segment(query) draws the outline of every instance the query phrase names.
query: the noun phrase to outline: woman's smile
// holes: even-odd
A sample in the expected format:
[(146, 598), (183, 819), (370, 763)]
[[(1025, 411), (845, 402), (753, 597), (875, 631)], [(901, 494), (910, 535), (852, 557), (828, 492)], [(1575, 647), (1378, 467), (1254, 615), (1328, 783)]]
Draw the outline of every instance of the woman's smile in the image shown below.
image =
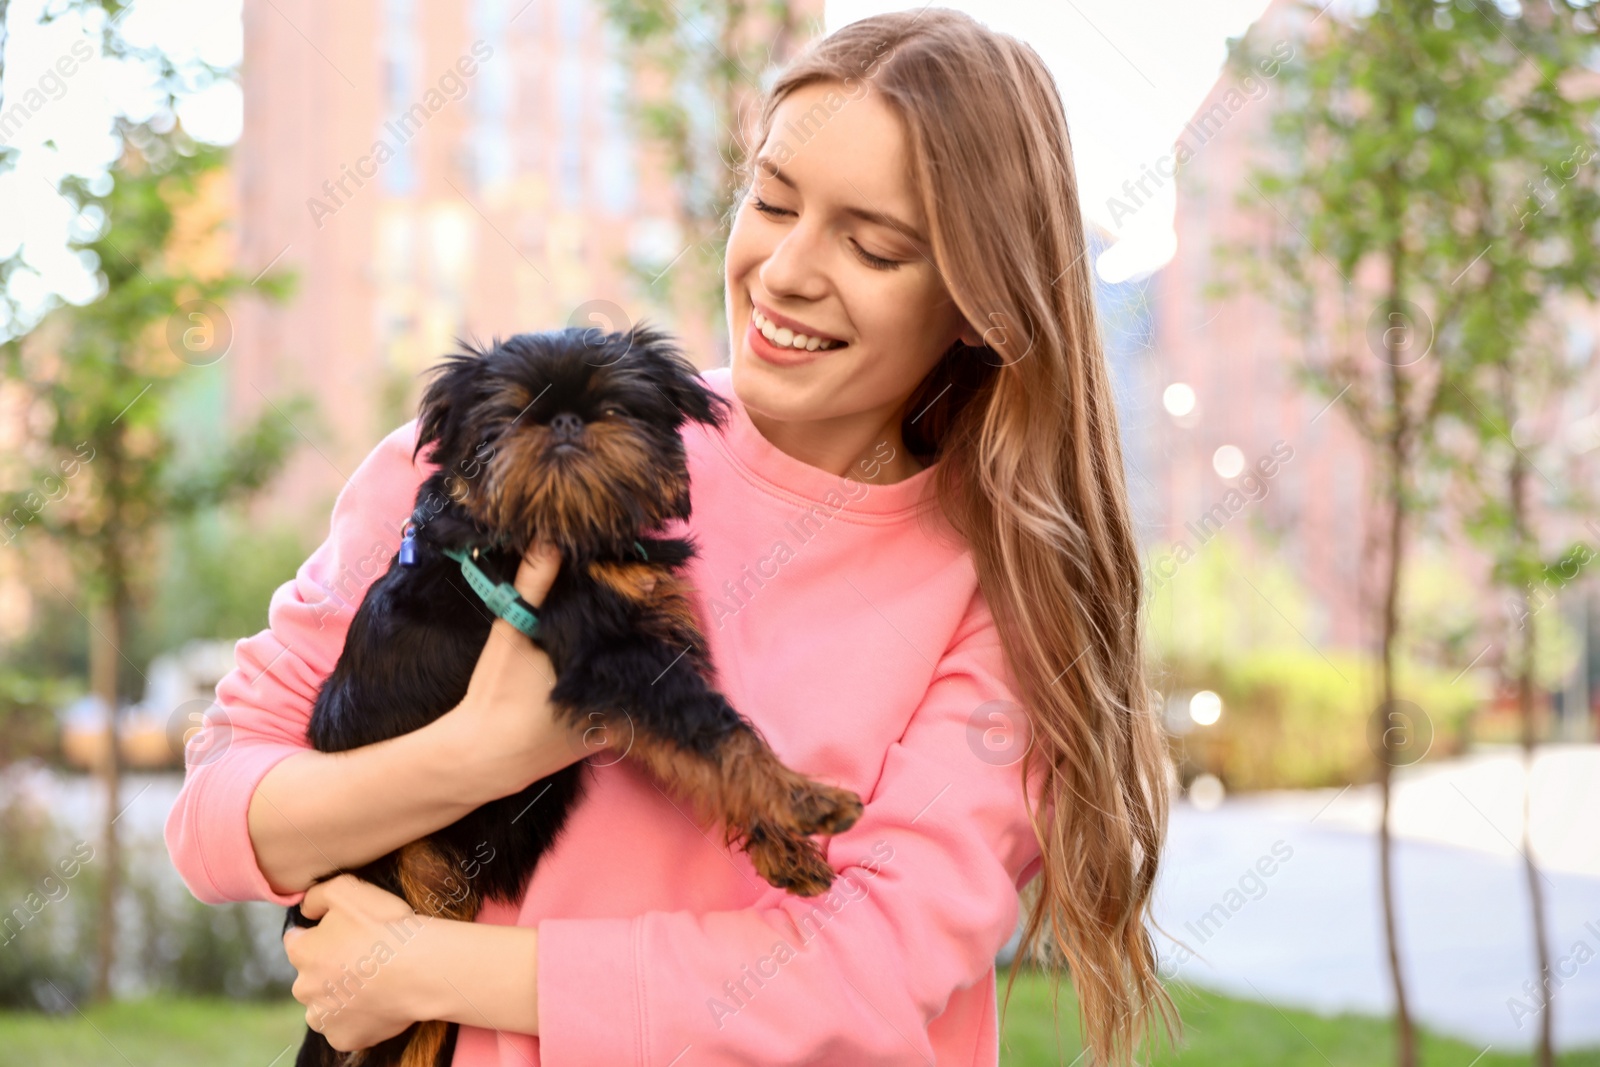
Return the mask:
[(752, 353), (769, 364), (787, 367), (800, 366), (814, 362), (826, 353), (848, 347), (848, 343), (776, 312), (765, 313), (752, 299), (744, 341)]
[(760, 313), (753, 313), (748, 322), (745, 338), (747, 344), (753, 354), (766, 362), (780, 366), (797, 366), (812, 363), (822, 356), (823, 352), (814, 348), (810, 350), (778, 344), (775, 339), (769, 339), (757, 325), (757, 317)]
[(847, 343), (842, 340), (775, 312), (766, 312), (752, 301), (752, 319), (758, 331), (779, 347), (788, 347), (813, 351), (842, 347)]

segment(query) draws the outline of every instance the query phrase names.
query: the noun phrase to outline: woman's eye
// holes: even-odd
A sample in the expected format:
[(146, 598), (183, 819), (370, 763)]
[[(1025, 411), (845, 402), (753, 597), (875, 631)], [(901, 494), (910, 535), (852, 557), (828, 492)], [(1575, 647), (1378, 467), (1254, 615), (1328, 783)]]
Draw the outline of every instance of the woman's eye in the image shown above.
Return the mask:
[(869, 266), (881, 270), (887, 270), (897, 268), (901, 261), (882, 258), (867, 252), (852, 240), (851, 245), (860, 259)]
[[(902, 261), (883, 258), (867, 252), (852, 240), (851, 247), (855, 254), (868, 266), (878, 270), (890, 270), (899, 267)], [(794, 214), (789, 210), (777, 207), (762, 200), (759, 196), (751, 194), (751, 206), (757, 211), (774, 218)]]
[(782, 209), (767, 203), (758, 196), (752, 195), (752, 205), (754, 209), (764, 214), (774, 217), (789, 213), (786, 209)]

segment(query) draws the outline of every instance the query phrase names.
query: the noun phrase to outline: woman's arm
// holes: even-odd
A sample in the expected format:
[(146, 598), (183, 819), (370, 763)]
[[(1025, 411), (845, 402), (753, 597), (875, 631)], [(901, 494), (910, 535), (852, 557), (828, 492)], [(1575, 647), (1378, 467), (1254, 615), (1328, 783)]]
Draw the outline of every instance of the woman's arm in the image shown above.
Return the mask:
[[(275, 893), (301, 893), (317, 879), (338, 870), (354, 869), (452, 823), (483, 804), (522, 788), (520, 784), (499, 781), (476, 767), (482, 749), (466, 742), (448, 715), (412, 733), (345, 752), (325, 753), (309, 749), (291, 755), (272, 766), (255, 789), (248, 811), (249, 837), (259, 866)], [(563, 763), (541, 771), (534, 778), (559, 770)]]
[(442, 719), (416, 732), (346, 752), (325, 753), (309, 749), (289, 756), (271, 767), (254, 791), (247, 813), (249, 835), (258, 865), (275, 893), (303, 892), (318, 878), (338, 869), (353, 869), (450, 823), (492, 797), (469, 797), (464, 783), (444, 770), (458, 758), (448, 752), (453, 742), (441, 728)]

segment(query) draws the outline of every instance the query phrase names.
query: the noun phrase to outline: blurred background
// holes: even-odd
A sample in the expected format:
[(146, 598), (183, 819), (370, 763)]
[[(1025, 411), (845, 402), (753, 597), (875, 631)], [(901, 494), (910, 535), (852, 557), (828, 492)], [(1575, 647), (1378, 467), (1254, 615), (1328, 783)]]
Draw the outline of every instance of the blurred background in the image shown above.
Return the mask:
[[(988, 0), (956, 5), (1031, 44), (1052, 67), (1066, 106), (1146, 570), (1151, 668), (1170, 738), (1177, 786), (1154, 935), (1189, 1030), (1157, 1062), (1192, 1064), (1600, 1064), (1600, 592), (1600, 381), (1594, 347), (1600, 320), (1600, 62), (1593, 5), (1563, 1)], [(752, 104), (783, 62), (819, 34), (898, 4), (814, 0), (212, 0), (0, 0), (0, 1063), (279, 1063), (303, 1032), (273, 904), (199, 905), (172, 872), (160, 831), (236, 640), (265, 628), (269, 598), (325, 536), (334, 495), (374, 443), (413, 414), (421, 372), (462, 338), (652, 318), (676, 330), (701, 366), (728, 362), (719, 255)], [(1015, 959), (1015, 938), (999, 962), (1020, 975), (1003, 1023), (1003, 1063), (1080, 1063), (1069, 987), (1056, 1026), (1040, 961)], [(1006, 754), (1005, 722), (973, 741)]]

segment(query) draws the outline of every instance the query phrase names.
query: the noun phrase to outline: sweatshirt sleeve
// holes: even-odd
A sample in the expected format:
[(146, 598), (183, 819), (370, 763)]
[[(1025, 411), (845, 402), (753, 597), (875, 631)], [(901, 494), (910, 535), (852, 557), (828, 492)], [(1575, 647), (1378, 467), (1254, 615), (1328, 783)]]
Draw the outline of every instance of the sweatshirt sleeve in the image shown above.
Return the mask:
[(282, 894), (273, 890), (258, 865), (248, 831), (247, 812), (258, 782), (283, 758), (310, 747), (305, 731), (320, 687), (338, 661), (350, 623), (368, 588), (388, 567), (421, 484), (432, 468), (425, 455), (412, 459), (417, 423), (414, 419), (391, 432), (363, 461), (336, 497), (327, 538), (269, 600), (268, 628), (235, 643), (235, 667), (219, 681), (204, 722), (185, 747), (185, 779), (165, 824), (164, 836), (173, 864), (192, 895), (205, 904), (259, 899), (285, 905), (300, 902), (304, 892)]
[(1028, 739), (994, 624), (979, 593), (901, 738), (889, 749), (878, 785), (854, 827), (831, 838), (827, 854), (839, 877), (826, 895), (806, 899), (772, 888), (747, 909), (705, 913), (659, 911), (621, 918), (544, 919), (538, 925), (537, 972), (541, 1062), (551, 1067), (669, 1064), (691, 1047), (694, 1064), (933, 1064), (928, 1028), (954, 992), (984, 979), (1015, 927), (1020, 909), (1018, 891), (1038, 871), (1039, 846), (1027, 816), (1021, 774)]

